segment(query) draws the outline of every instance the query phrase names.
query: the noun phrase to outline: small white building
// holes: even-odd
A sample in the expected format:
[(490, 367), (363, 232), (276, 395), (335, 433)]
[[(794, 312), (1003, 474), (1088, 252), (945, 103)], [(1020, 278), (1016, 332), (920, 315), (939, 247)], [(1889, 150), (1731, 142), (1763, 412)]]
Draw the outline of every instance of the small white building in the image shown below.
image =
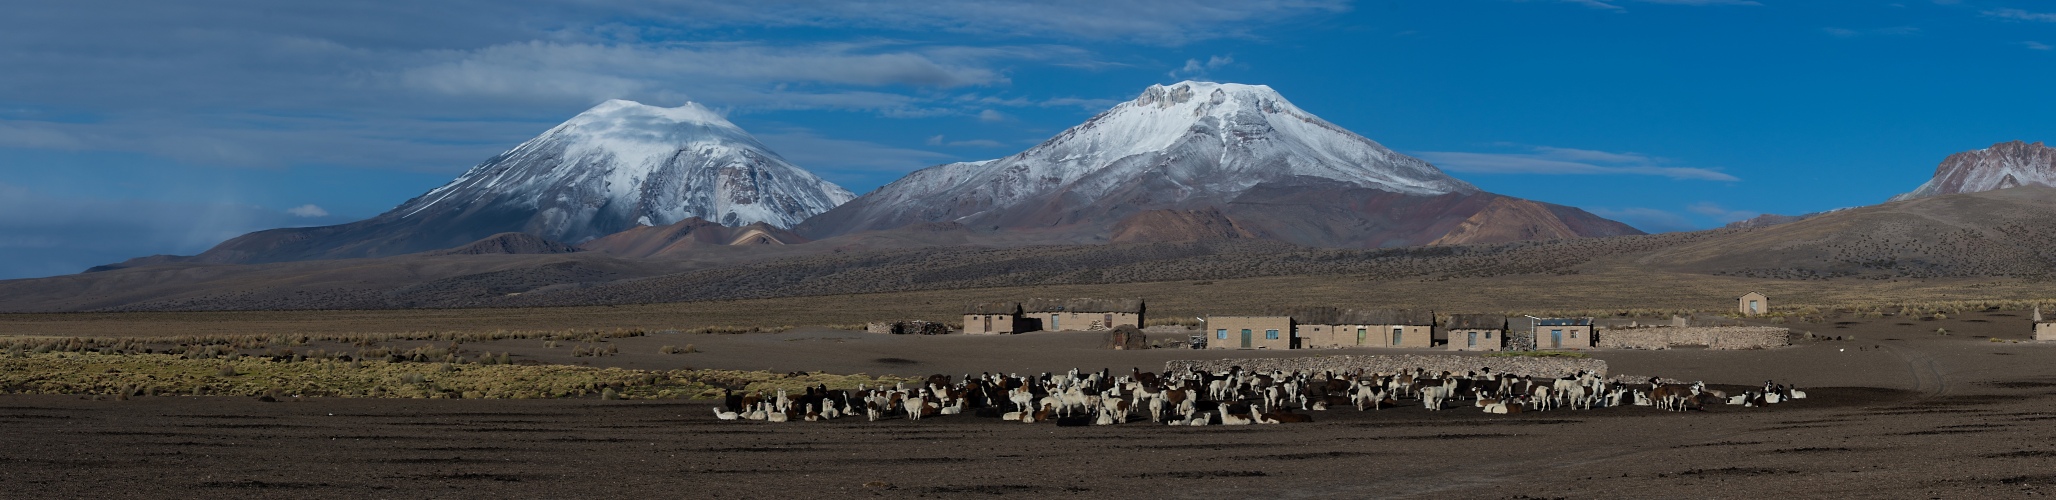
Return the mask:
[(1738, 302), (1739, 312), (1746, 317), (1756, 317), (1767, 313), (1769, 309), (1767, 296), (1759, 292), (1752, 291), (1740, 297)]

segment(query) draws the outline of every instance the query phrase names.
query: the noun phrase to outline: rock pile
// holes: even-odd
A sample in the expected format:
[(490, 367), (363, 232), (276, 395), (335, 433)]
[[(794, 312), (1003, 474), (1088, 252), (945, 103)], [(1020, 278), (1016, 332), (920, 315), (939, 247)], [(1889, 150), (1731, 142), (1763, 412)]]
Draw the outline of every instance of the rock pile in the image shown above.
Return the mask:
[(902, 321), (883, 321), (867, 323), (867, 333), (938, 335), (951, 333), (951, 328), (946, 324), (921, 320), (906, 320)]
[(1666, 349), (1673, 346), (1694, 345), (1704, 345), (1710, 349), (1725, 350), (1764, 349), (1789, 345), (1789, 329), (1777, 327), (1655, 327), (1649, 328), (1615, 329), (1602, 330), (1597, 336), (1598, 347), (1613, 349)]

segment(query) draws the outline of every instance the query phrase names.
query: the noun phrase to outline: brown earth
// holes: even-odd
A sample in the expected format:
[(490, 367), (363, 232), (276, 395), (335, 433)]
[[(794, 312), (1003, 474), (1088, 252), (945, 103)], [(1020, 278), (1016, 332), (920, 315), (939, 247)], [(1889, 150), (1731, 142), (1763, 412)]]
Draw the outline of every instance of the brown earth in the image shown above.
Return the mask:
[(621, 257), (647, 258), (654, 257), (674, 257), (711, 247), (746, 245), (781, 245), (803, 243), (807, 240), (789, 231), (762, 223), (756, 223), (738, 227), (730, 227), (694, 217), (673, 224), (662, 226), (641, 226), (601, 237), (578, 245), (581, 250), (595, 251)]
[[(1715, 407), (1703, 412), (1668, 413), (1637, 407), (1495, 416), (1462, 407), (1431, 413), (1411, 405), (1376, 412), (1314, 411), (1315, 423), (1240, 427), (1167, 427), (1142, 424), (1071, 429), (966, 416), (905, 420), (772, 423), (716, 421), (699, 401), (294, 399), (272, 404), (246, 398), (146, 397), (120, 401), (61, 396), (0, 396), (0, 417), (10, 432), (0, 452), (0, 482), (13, 497), (159, 497), (172, 490), (198, 496), (330, 497), (593, 497), (657, 495), (708, 498), (985, 496), (1182, 498), (1205, 497), (1634, 498), (1686, 495), (1785, 498), (1983, 498), (2045, 495), (2056, 490), (2052, 473), (2056, 379), (2046, 369), (2056, 358), (2056, 345), (1991, 341), (2025, 338), (2023, 313), (1991, 311), (1932, 321), (1909, 318), (1833, 318), (1795, 328), (1857, 337), (1762, 351), (1599, 351), (1615, 371), (1739, 385), (1773, 379), (1805, 388), (1813, 397), (1767, 408)], [(677, 365), (812, 369), (872, 369), (908, 373), (1148, 366), (1171, 357), (1302, 353), (1092, 350), (1096, 338), (1080, 334), (1003, 337), (900, 337), (815, 331), (702, 337), (697, 355), (647, 355)], [(587, 362), (639, 363), (626, 354)], [(641, 353), (643, 345), (621, 344), (623, 353)], [(623, 342), (676, 342), (660, 338), (632, 338)], [(887, 355), (911, 361), (874, 364)]]

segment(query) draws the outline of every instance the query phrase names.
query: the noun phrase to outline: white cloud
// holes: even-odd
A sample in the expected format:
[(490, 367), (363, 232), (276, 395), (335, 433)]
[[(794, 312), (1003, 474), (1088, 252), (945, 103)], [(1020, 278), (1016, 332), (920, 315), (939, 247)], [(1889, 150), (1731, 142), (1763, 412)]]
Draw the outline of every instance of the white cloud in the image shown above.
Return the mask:
[(652, 95), (673, 100), (693, 97), (701, 87), (721, 87), (701, 82), (767, 87), (774, 83), (874, 86), (897, 85), (951, 87), (1004, 83), (1006, 78), (979, 60), (946, 61), (915, 51), (877, 51), (878, 47), (854, 44), (824, 44), (778, 47), (754, 43), (720, 43), (673, 45), (616, 45), (530, 41), (497, 45), (472, 51), (436, 53), (445, 60), (401, 70), (396, 77), (402, 85), (446, 94), (598, 100), (622, 96)]
[(1213, 71), (1228, 66), (1234, 62), (1232, 56), (1218, 56), (1211, 56), (1203, 62), (1197, 59), (1188, 59), (1182, 67), (1170, 71), (1167, 75), (1173, 78), (1204, 77)]
[(987, 148), (1003, 147), (1006, 144), (999, 141), (986, 139), (980, 139), (949, 141), (942, 135), (936, 135), (927, 139), (926, 144), (933, 146), (962, 147)]
[(1616, 209), (1589, 207), (1585, 210), (1602, 217), (1625, 223), (1644, 231), (1652, 233), (1690, 231), (1702, 229), (1682, 215), (1659, 209), (1633, 207)]
[(1700, 215), (1712, 218), (1724, 224), (1744, 220), (1762, 215), (1763, 212), (1743, 210), (1732, 210), (1725, 208), (1714, 202), (1700, 202), (1687, 206), (1687, 210)]
[(285, 211), (289, 214), (298, 217), (308, 218), (321, 217), (325, 217), (330, 215), (328, 211), (314, 204), (306, 204), (301, 206), (290, 208)]
[(995, 110), (987, 109), (979, 112), (977, 116), (980, 121), (987, 122), (998, 122), (1007, 120), (1007, 116)]
[(1092, 99), (1069, 97), (1053, 98), (1039, 102), (1037, 106), (1048, 107), (1077, 107), (1092, 110), (1101, 110), (1109, 108), (1125, 101), (1116, 99)]
[(2028, 49), (2042, 51), (2049, 51), (2056, 48), (2048, 44), (2037, 41), (2023, 41), (2019, 43)]
[(2045, 22), (2056, 22), (2056, 13), (2035, 12), (2014, 8), (2001, 8), (1981, 12), (1985, 16), (2011, 20)]
[(1822, 31), (1832, 36), (1843, 38), (1852, 38), (1864, 36), (1901, 36), (1916, 35), (1922, 32), (1919, 27), (1904, 26), (1896, 27), (1876, 28), (1860, 30), (1836, 27), (1830, 27), (1822, 28)]
[[(1628, 0), (1648, 4), (1687, 6), (1762, 6), (1759, 2), (1751, 0)], [(1622, 0), (1615, 0), (1611, 3), (1599, 0), (1560, 0), (1566, 3), (1581, 5), (1593, 8), (1621, 12), (1625, 12), (1625, 8), (1617, 5)]]
[(347, 221), (336, 216), (300, 217), (278, 210), (249, 205), (220, 203), (194, 203), (49, 196), (16, 186), (0, 184), (0, 236), (0, 279), (36, 277), (80, 272), (91, 266), (117, 262), (134, 257), (162, 253), (195, 254), (227, 239), (257, 230), (282, 227), (334, 224)]
[[(893, 172), (902, 173), (954, 159), (952, 155), (936, 152), (895, 147), (864, 141), (823, 137), (809, 129), (787, 128), (754, 135), (762, 142), (794, 164), (815, 172), (873, 173), (878, 172)], [(941, 135), (929, 139), (938, 142), (942, 140)]]
[(1163, 45), (1180, 45), (1200, 40), (1247, 37), (1250, 29), (1284, 22), (1304, 16), (1348, 11), (1347, 0), (1056, 0), (1033, 2), (978, 0), (938, 0), (922, 2), (857, 2), (828, 0), (748, 3), (684, 1), (665, 6), (675, 20), (716, 24), (758, 24), (778, 26), (850, 26), (913, 31), (939, 30), (963, 33), (1059, 37), (1098, 40), (1124, 40)]
[(1468, 173), (1497, 174), (1590, 175), (1640, 175), (1659, 176), (1682, 180), (1740, 181), (1736, 177), (1716, 170), (1701, 168), (1660, 166), (1665, 160), (1638, 154), (1551, 147), (1530, 147), (1531, 153), (1422, 152), (1414, 154), (1445, 170)]

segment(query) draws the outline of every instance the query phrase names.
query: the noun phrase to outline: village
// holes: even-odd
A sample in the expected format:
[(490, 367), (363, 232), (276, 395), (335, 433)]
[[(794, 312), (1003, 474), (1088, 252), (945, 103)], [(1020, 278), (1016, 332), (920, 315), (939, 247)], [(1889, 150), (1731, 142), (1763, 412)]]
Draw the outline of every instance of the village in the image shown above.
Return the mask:
[[(1708, 349), (1764, 349), (1790, 345), (1792, 330), (1753, 320), (1771, 315), (1770, 298), (1757, 291), (1738, 296), (1733, 314), (1673, 316), (1666, 320), (1486, 314), (1439, 314), (1433, 310), (1318, 307), (1291, 308), (1260, 314), (1216, 314), (1185, 321), (1149, 321), (1145, 299), (1034, 299), (1018, 302), (977, 303), (966, 306), (960, 328), (933, 321), (881, 321), (868, 324), (871, 333), (914, 334), (1016, 335), (1040, 332), (1107, 331), (1109, 349), (1130, 349), (1177, 344), (1193, 349), (1234, 350), (1386, 348), (1492, 352), (1509, 351), (1620, 349), (1663, 349), (1682, 346), (1702, 346)], [(2056, 339), (2056, 323), (2042, 322), (2038, 315), (2034, 326), (2037, 339)], [(1158, 337), (1182, 334), (1174, 340)]]

